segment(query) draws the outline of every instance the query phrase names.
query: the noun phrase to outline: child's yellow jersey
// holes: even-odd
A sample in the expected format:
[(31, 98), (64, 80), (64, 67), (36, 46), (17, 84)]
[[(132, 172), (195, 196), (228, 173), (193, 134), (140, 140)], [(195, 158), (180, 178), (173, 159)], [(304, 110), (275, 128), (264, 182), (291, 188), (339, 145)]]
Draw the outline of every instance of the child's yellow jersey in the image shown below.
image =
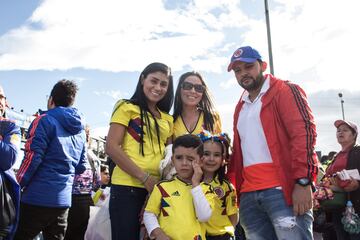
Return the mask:
[[(205, 240), (205, 234), (200, 223), (197, 219), (193, 202), (193, 198), (191, 193), (192, 185), (185, 183), (176, 177), (171, 180), (161, 182), (154, 187), (146, 206), (145, 211), (153, 213), (157, 216), (160, 227), (164, 232), (168, 236), (173, 240), (187, 240), (200, 239)], [(209, 184), (201, 183), (202, 189), (212, 209), (214, 208), (214, 198), (216, 197)]]
[[(156, 119), (159, 127), (160, 143), (160, 148), (159, 146), (154, 119), (149, 115), (150, 127), (148, 130), (145, 123), (142, 131), (141, 128), (140, 107), (127, 101), (120, 100), (115, 105), (113, 114), (111, 118), (111, 123), (117, 123), (126, 127), (126, 132), (124, 136), (122, 147), (123, 150), (132, 161), (143, 170), (160, 179), (158, 168), (159, 169), (160, 162), (163, 157), (167, 139), (172, 136), (173, 126), (173, 120), (172, 116), (159, 110), (161, 117)], [(112, 175), (112, 184), (139, 187), (145, 188), (138, 179), (132, 177), (117, 166), (116, 166)], [(143, 142), (144, 157), (140, 152), (140, 134), (143, 133)]]
[(233, 215), (238, 213), (237, 200), (236, 193), (234, 188), (230, 182), (224, 180), (222, 185), (217, 178), (210, 183), (216, 195), (215, 200), (215, 204), (212, 215), (208, 222), (203, 223), (205, 227), (207, 235), (211, 236), (222, 235), (227, 233), (233, 236), (234, 234), (234, 228), (228, 216)]

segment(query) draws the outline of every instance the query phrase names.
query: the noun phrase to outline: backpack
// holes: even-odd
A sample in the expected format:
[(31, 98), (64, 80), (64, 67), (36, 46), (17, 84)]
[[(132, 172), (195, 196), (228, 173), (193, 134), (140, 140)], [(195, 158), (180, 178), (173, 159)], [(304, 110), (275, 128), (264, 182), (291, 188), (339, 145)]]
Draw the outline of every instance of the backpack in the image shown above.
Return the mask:
[(11, 196), (11, 183), (6, 177), (3, 172), (0, 172), (0, 206), (2, 210), (1, 212), (0, 210), (0, 235), (1, 237), (5, 237), (8, 235), (9, 231), (11, 225), (15, 223), (16, 215), (16, 210), (14, 202)]

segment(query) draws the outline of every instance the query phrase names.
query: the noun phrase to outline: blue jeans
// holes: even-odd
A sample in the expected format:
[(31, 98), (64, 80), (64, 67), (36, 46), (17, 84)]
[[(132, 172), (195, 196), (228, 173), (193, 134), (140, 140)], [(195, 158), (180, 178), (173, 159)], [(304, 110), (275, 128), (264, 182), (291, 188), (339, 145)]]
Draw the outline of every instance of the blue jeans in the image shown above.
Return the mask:
[(146, 198), (147, 194), (147, 190), (143, 188), (131, 187), (130, 186), (112, 185), (111, 190), (109, 205), (109, 210), (111, 225), (112, 240), (134, 240), (139, 239), (140, 229), (140, 214)]
[(274, 239), (285, 240), (309, 240), (313, 239), (312, 230), (312, 224), (313, 220), (312, 211), (309, 211), (302, 215), (296, 217), (294, 216), (292, 207), (286, 204), (282, 190), (274, 188), (271, 189), (242, 193), (240, 199), (240, 222), (245, 231), (246, 239), (249, 240), (270, 240)]

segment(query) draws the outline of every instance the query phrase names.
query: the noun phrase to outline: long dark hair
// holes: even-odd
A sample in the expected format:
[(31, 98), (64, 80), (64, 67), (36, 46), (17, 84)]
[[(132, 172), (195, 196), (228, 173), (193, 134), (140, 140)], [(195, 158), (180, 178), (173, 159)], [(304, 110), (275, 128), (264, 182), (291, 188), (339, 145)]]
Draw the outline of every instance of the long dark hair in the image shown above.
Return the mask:
[(180, 76), (175, 95), (174, 110), (173, 117), (175, 122), (177, 118), (181, 115), (183, 106), (181, 98), (181, 89), (182, 85), (186, 78), (190, 76), (194, 76), (198, 77), (201, 81), (202, 84), (205, 88), (201, 101), (199, 103), (198, 108), (203, 112), (204, 118), (204, 124), (205, 130), (212, 132), (214, 131), (214, 126), (216, 113), (214, 108), (212, 99), (205, 82), (202, 77), (200, 73), (193, 71), (189, 72), (186, 72)]
[(139, 106), (140, 110), (141, 125), (140, 142), (140, 153), (144, 156), (144, 139), (144, 124), (146, 125), (150, 140), (152, 141), (152, 135), (150, 130), (150, 126), (149, 113), (151, 118), (152, 117), (155, 123), (156, 132), (157, 136), (158, 144), (161, 152), (160, 135), (160, 131), (158, 123), (156, 119), (153, 115), (149, 110), (148, 105), (148, 100), (143, 90), (143, 85), (142, 80), (146, 78), (150, 74), (156, 72), (161, 72), (168, 76), (169, 82), (167, 91), (165, 95), (156, 105), (160, 110), (164, 112), (169, 113), (170, 110), (173, 103), (174, 97), (173, 82), (173, 78), (170, 67), (162, 63), (155, 62), (148, 65), (141, 73), (139, 77), (137, 86), (135, 91), (132, 97), (128, 101), (134, 104)]
[[(219, 143), (221, 146), (222, 151), (222, 155), (227, 163), (230, 157), (230, 144), (231, 140), (228, 134), (226, 133), (222, 133), (213, 135), (209, 132), (208, 131), (204, 131), (199, 134), (198, 135), (203, 143), (210, 141)], [(223, 180), (227, 180), (226, 175), (227, 166), (226, 167), (226, 164), (220, 166), (220, 168), (216, 170), (214, 176), (218, 176), (218, 177), (220, 184), (223, 184)]]

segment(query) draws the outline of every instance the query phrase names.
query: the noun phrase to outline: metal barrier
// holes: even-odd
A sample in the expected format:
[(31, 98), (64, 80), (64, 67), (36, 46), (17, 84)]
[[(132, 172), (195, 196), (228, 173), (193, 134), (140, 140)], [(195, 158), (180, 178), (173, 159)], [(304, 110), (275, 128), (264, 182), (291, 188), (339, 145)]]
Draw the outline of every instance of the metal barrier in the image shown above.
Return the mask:
[[(102, 138), (91, 137), (90, 146), (93, 151), (96, 155), (103, 163), (106, 162), (107, 156), (105, 152), (105, 144), (106, 142), (104, 137), (104, 139)], [(25, 147), (26, 139), (27, 129), (23, 128), (19, 128), (21, 129), (21, 150), (24, 151), (25, 151)]]

